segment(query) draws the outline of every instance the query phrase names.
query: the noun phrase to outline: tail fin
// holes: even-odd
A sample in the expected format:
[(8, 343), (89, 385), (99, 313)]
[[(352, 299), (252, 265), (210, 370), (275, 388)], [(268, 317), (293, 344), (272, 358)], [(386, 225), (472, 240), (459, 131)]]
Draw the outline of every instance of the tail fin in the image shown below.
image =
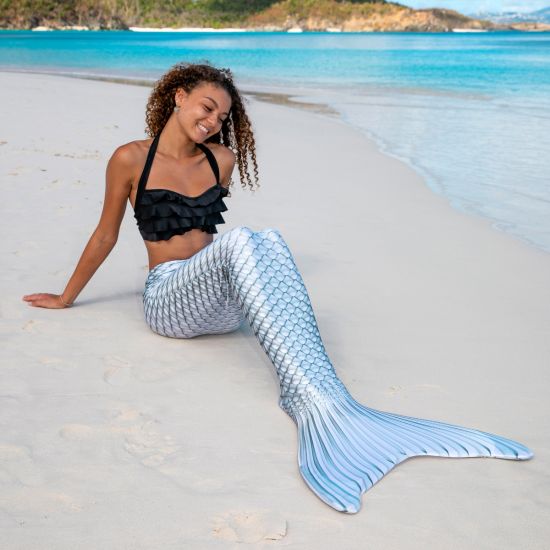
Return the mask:
[(370, 488), (395, 466), (406, 459), (415, 456), (466, 457), (490, 457), (525, 461), (534, 455), (528, 448), (514, 441), (488, 433), (444, 423), (383, 412), (360, 405), (348, 394), (344, 394), (336, 402), (310, 403), (308, 409), (293, 415), (298, 425), (299, 441), (299, 468), (304, 479), (311, 489), (325, 502), (337, 510), (349, 513), (357, 513), (361, 505), (361, 495)]

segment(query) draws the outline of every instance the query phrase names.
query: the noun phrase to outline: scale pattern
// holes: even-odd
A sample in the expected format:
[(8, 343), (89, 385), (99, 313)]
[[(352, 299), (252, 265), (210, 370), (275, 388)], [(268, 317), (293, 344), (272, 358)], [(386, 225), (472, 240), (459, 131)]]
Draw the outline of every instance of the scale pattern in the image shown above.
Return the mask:
[(144, 294), (145, 319), (152, 330), (164, 336), (183, 338), (234, 331), (245, 317), (276, 369), (280, 384), (280, 406), (298, 426), (298, 459), (300, 471), (307, 484), (323, 501), (339, 511), (354, 513), (360, 509), (362, 494), (400, 462), (412, 456), (489, 457), (522, 460), (530, 458), (533, 452), (521, 444), (489, 433), (439, 422), (398, 415), (365, 407), (354, 400), (336, 374), (323, 345), (306, 288), (289, 249), (278, 231), (273, 229), (254, 232), (245, 227), (239, 227), (224, 234), (189, 259), (165, 262), (155, 267), (147, 278)]

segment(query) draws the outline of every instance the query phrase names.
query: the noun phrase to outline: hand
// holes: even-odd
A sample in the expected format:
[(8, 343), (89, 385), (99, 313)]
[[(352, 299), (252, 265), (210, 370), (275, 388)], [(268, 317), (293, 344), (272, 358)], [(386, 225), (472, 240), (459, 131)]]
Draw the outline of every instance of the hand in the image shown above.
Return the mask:
[(61, 295), (45, 293), (37, 293), (23, 296), (23, 300), (27, 302), (29, 306), (46, 308), (53, 309), (63, 309), (70, 306), (64, 304), (62, 301), (62, 297)]

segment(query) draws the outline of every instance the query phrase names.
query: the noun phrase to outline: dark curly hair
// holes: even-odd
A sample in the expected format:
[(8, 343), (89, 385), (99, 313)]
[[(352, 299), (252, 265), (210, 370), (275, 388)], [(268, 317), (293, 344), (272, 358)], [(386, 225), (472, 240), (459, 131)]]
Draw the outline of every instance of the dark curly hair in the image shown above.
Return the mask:
[(202, 83), (211, 83), (227, 91), (231, 98), (232, 103), (229, 115), (223, 122), (220, 132), (209, 138), (207, 142), (218, 143), (231, 148), (235, 154), (242, 186), (248, 186), (253, 189), (258, 186), (258, 168), (257, 164), (255, 142), (250, 121), (246, 113), (243, 100), (233, 81), (233, 76), (229, 69), (218, 69), (207, 63), (203, 64), (179, 63), (175, 65), (156, 82), (147, 102), (146, 113), (146, 133), (151, 137), (157, 136), (162, 130), (172, 113), (175, 105), (175, 93), (178, 88), (182, 88), (188, 93)]

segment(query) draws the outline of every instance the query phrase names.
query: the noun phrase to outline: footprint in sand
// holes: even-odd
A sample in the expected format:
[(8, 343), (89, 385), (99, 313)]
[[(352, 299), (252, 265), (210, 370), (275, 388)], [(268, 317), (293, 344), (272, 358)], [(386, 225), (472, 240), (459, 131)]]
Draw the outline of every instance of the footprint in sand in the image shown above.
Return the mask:
[(64, 439), (68, 441), (74, 441), (87, 440), (96, 437), (100, 434), (101, 430), (96, 427), (90, 425), (82, 424), (68, 424), (63, 426), (59, 431), (59, 435)]
[(275, 541), (280, 540), (286, 536), (287, 530), (287, 520), (278, 513), (264, 510), (258, 510), (256, 511), (242, 511), (228, 512), (214, 519), (214, 526), (212, 530), (212, 535), (216, 538), (230, 542), (249, 543), (256, 543), (264, 541)]
[(175, 444), (174, 439), (170, 436), (163, 436), (154, 430), (154, 421), (149, 421), (140, 426), (134, 426), (129, 432), (125, 439), (124, 447), (127, 452), (139, 460), (145, 466), (156, 468), (162, 465), (167, 457), (180, 450), (179, 446)]
[(0, 461), (19, 461), (27, 458), (30, 454), (28, 449), (24, 447), (12, 444), (0, 443)]
[(131, 370), (132, 364), (126, 359), (116, 356), (105, 356), (103, 360), (107, 367), (103, 374), (103, 380), (110, 385), (122, 385), (128, 382), (131, 376)]
[[(49, 519), (54, 515), (61, 514), (63, 518), (66, 518), (66, 514), (82, 512), (88, 504), (78, 498), (70, 494), (49, 490), (43, 487), (20, 487), (4, 491), (3, 496), (9, 501), (11, 514), (15, 516), (21, 516), (32, 525), (35, 520), (40, 520)], [(24, 525), (25, 520), (20, 520), (19, 525)]]
[(37, 486), (43, 484), (44, 480), (39, 468), (38, 469), (32, 457), (31, 451), (25, 447), (7, 443), (0, 443), (0, 462), (2, 465), (2, 471), (5, 481), (12, 480), (16, 480), (19, 484), (29, 487)]
[(22, 326), (22, 330), (32, 333), (36, 332), (36, 328), (40, 326), (41, 322), (33, 319), (30, 319)]
[(82, 424), (67, 424), (61, 427), (58, 435), (68, 441), (92, 442), (97, 448), (97, 442), (115, 439), (119, 439), (121, 448), (138, 460), (146, 467), (156, 468), (162, 465), (167, 457), (179, 451), (180, 447), (170, 435), (163, 435), (156, 430), (157, 421), (147, 417), (142, 413), (130, 407), (123, 406), (114, 411), (115, 415), (109, 423), (92, 425)]
[(41, 364), (45, 365), (45, 366), (53, 368), (54, 370), (62, 372), (71, 371), (74, 369), (74, 365), (70, 364), (66, 361), (58, 357), (41, 357), (39, 360)]
[(112, 416), (113, 422), (118, 424), (137, 421), (142, 417), (142, 412), (141, 414), (139, 410), (132, 407), (129, 407), (122, 403), (119, 407), (112, 411)]
[(33, 170), (31, 167), (25, 166), (15, 166), (17, 167), (11, 169), (8, 173), (9, 176), (15, 176), (26, 175), (31, 174)]
[(116, 356), (107, 356), (102, 359), (107, 366), (102, 377), (107, 384), (119, 386), (128, 383), (132, 377), (141, 382), (155, 382), (167, 380), (179, 374), (180, 370), (178, 366), (173, 364), (165, 365), (159, 364), (149, 365), (134, 365), (129, 361), (123, 358)]
[(127, 452), (146, 466), (155, 468), (163, 464), (166, 458), (180, 450), (180, 446), (176, 444), (173, 436), (160, 434), (156, 429), (157, 421), (134, 408), (121, 403), (113, 413), (113, 417), (110, 429), (124, 435), (123, 447)]

